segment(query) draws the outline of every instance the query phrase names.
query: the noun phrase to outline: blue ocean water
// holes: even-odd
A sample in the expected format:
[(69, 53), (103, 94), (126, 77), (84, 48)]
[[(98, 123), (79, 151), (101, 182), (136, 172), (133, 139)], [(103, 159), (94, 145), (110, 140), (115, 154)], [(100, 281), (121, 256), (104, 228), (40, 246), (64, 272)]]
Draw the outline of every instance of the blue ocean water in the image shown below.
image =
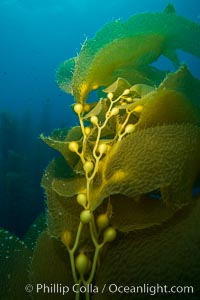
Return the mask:
[[(39, 184), (42, 171), (53, 153), (43, 154), (48, 152), (47, 147), (43, 148), (38, 141), (39, 132), (49, 133), (55, 127), (64, 126), (68, 127), (73, 125), (77, 122), (75, 117), (68, 107), (73, 103), (73, 97), (61, 91), (57, 86), (55, 80), (56, 69), (64, 60), (77, 54), (81, 50), (81, 45), (87, 37), (93, 37), (96, 31), (102, 27), (105, 23), (118, 18), (124, 20), (135, 13), (162, 11), (169, 1), (165, 0), (142, 0), (138, 1), (130, 0), (103, 0), (99, 1), (87, 0), (0, 0), (0, 101), (1, 127), (6, 129), (4, 139), (7, 143), (0, 146), (4, 149), (0, 152), (1, 176), (0, 193), (1, 197), (0, 202), (0, 226), (4, 226), (19, 233), (23, 233), (23, 229), (31, 223), (38, 211), (43, 208), (42, 199), (42, 191), (36, 188)], [(174, 0), (170, 2), (175, 6), (178, 15), (182, 15), (196, 22), (200, 22), (200, 2), (196, 0)], [(181, 61), (187, 63), (191, 71), (196, 77), (200, 78), (200, 60), (190, 55), (180, 52)], [(162, 60), (158, 64), (172, 68), (168, 61)], [(24, 221), (20, 224), (16, 222), (24, 215)], [(30, 182), (26, 182), (27, 172), (30, 176)], [(18, 200), (23, 198), (23, 205), (19, 205)], [(38, 142), (34, 149), (32, 153), (34, 141)], [(12, 216), (12, 225), (7, 219)], [(13, 193), (13, 181), (16, 185)], [(16, 202), (14, 206), (7, 202)], [(31, 205), (32, 211), (27, 213)], [(10, 213), (6, 217), (5, 210)], [(32, 189), (38, 192), (31, 193)], [(16, 184), (16, 180), (21, 183)]]
[[(0, 41), (1, 45), (0, 66), (0, 110), (9, 110), (21, 116), (26, 110), (32, 111), (34, 120), (39, 118), (45, 102), (49, 101), (53, 112), (53, 122), (59, 126), (59, 120), (65, 121), (68, 126), (71, 121), (66, 116), (68, 103), (73, 103), (72, 97), (61, 92), (56, 85), (55, 80), (55, 72), (59, 64), (69, 57), (76, 55), (80, 50), (82, 44), (86, 37), (93, 37), (96, 31), (99, 29), (107, 22), (114, 19), (126, 19), (133, 14), (146, 11), (162, 11), (168, 3), (168, 0), (142, 0), (138, 1), (122, 0), (97, 1), (87, 0), (0, 0)], [(200, 22), (200, 4), (198, 0), (174, 0), (173, 2), (178, 14), (185, 16), (196, 22)], [(188, 55), (187, 60), (194, 75), (200, 76), (199, 71), (200, 64), (198, 60)], [(183, 61), (186, 61), (186, 56), (183, 56)]]

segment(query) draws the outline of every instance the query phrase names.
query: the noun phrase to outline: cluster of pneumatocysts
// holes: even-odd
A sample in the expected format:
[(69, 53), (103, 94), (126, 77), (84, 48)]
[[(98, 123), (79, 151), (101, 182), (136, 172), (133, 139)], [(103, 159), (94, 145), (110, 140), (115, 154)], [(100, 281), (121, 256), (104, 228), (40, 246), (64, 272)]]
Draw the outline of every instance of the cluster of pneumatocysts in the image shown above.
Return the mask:
[[(97, 266), (99, 263), (101, 250), (105, 243), (113, 241), (116, 237), (116, 229), (110, 225), (110, 215), (108, 211), (97, 216), (94, 212), (90, 210), (90, 206), (92, 199), (91, 194), (93, 190), (93, 184), (96, 173), (97, 174), (100, 160), (106, 155), (112, 145), (102, 140), (102, 130), (106, 128), (111, 117), (120, 115), (120, 111), (123, 112), (123, 116), (121, 124), (118, 124), (117, 128), (114, 134), (113, 144), (120, 141), (124, 136), (133, 132), (135, 128), (135, 125), (129, 122), (130, 116), (133, 111), (139, 112), (141, 109), (137, 107), (131, 110), (131, 105), (134, 101), (132, 97), (129, 97), (130, 90), (126, 89), (120, 96), (115, 99), (113, 93), (108, 93), (106, 99), (109, 103), (104, 119), (99, 120), (98, 115), (91, 115), (89, 120), (90, 122), (90, 126), (85, 126), (85, 114), (87, 114), (89, 105), (78, 103), (74, 105), (74, 111), (78, 116), (82, 133), (82, 137), (81, 141), (72, 141), (68, 144), (69, 150), (77, 154), (79, 157), (82, 163), (86, 181), (85, 193), (79, 193), (77, 196), (77, 203), (84, 208), (80, 214), (80, 221), (73, 246), (71, 244), (71, 234), (67, 231), (63, 233), (62, 240), (69, 252), (73, 278), (76, 283), (80, 283), (86, 286), (92, 282), (94, 278)], [(89, 226), (90, 236), (94, 246), (94, 251), (92, 259), (87, 253), (82, 252), (79, 248), (79, 243), (84, 226)], [(86, 153), (87, 149), (88, 138), (95, 127), (96, 131), (96, 138), (92, 146), (92, 150), (90, 156)], [(86, 293), (86, 299), (90, 299), (90, 295)], [(79, 299), (79, 293), (75, 296)]]

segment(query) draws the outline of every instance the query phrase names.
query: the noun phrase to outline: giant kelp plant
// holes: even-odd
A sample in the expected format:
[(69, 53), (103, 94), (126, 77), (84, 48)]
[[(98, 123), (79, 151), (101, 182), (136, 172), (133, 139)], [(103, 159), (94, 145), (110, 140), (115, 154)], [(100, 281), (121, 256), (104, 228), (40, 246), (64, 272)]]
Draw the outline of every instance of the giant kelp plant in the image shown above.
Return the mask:
[[(161, 13), (146, 13), (133, 16), (125, 22), (114, 21), (105, 25), (93, 39), (86, 40), (78, 56), (68, 60), (59, 67), (57, 74), (57, 82), (61, 89), (73, 95), (75, 99), (74, 109), (80, 124), (69, 129), (56, 129), (49, 138), (41, 135), (43, 141), (60, 152), (61, 156), (52, 161), (44, 173), (42, 184), (45, 190), (47, 206), (46, 219), (47, 224), (38, 239), (35, 226), (29, 231), (23, 243), (14, 238), (10, 240), (7, 232), (1, 231), (1, 237), (10, 241), (6, 249), (9, 254), (15, 242), (20, 251), (13, 259), (18, 267), (20, 261), (26, 262), (28, 255), (31, 257), (28, 268), (17, 270), (20, 274), (21, 286), (28, 280), (34, 288), (31, 299), (61, 299), (63, 295), (58, 287), (48, 292), (34, 289), (38, 283), (50, 286), (54, 283), (69, 287), (66, 297), (70, 299), (131, 299), (135, 297), (141, 300), (150, 295), (134, 294), (134, 285), (152, 284), (179, 285), (192, 285), (196, 292), (191, 299), (197, 299), (200, 279), (199, 270), (200, 253), (198, 245), (200, 236), (199, 221), (200, 205), (197, 197), (192, 196), (192, 191), (199, 187), (200, 159), (200, 81), (192, 75), (185, 64), (180, 65), (176, 49), (182, 49), (200, 58), (200, 25), (178, 16), (171, 4)], [(162, 55), (168, 57), (174, 64), (176, 71), (168, 73), (150, 65)], [(129, 286), (129, 293), (114, 293), (108, 290), (111, 283), (122, 286)], [(87, 100), (91, 90), (97, 90), (98, 100), (93, 102)], [(8, 285), (16, 290), (16, 274), (13, 280), (11, 275)], [(41, 216), (37, 222), (37, 226), (43, 223)], [(3, 268), (14, 269), (9, 263)], [(162, 299), (163, 295), (158, 294), (155, 299)], [(18, 284), (20, 298), (23, 293)], [(170, 299), (166, 293), (165, 298)]]

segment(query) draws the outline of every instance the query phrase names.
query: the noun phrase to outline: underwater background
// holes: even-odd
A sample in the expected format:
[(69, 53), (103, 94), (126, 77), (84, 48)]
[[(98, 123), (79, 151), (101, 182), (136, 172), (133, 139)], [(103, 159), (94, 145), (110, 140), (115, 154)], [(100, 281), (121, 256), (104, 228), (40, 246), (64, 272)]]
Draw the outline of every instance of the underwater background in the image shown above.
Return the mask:
[[(0, 226), (19, 236), (23, 236), (27, 229), (39, 213), (45, 209), (43, 192), (40, 186), (41, 176), (50, 159), (57, 154), (46, 146), (39, 138), (40, 133), (49, 134), (53, 128), (76, 126), (77, 119), (73, 112), (67, 107), (74, 102), (73, 97), (61, 91), (57, 86), (55, 76), (57, 67), (65, 60), (76, 55), (80, 50), (83, 43), (87, 37), (92, 38), (96, 32), (107, 22), (117, 19), (125, 20), (132, 15), (141, 12), (161, 12), (170, 1), (152, 0), (142, 0), (138, 1), (122, 0), (97, 1), (87, 0), (0, 0), (0, 41), (1, 45), (0, 56)], [(187, 1), (175, 0), (170, 2), (175, 6), (178, 15), (182, 15), (195, 22), (200, 22), (200, 2), (193, 0)], [(193, 75), (200, 78), (200, 64), (199, 59), (191, 55), (179, 51), (181, 62), (186, 62)], [(163, 69), (173, 70), (172, 63), (165, 58), (161, 58), (154, 64)]]

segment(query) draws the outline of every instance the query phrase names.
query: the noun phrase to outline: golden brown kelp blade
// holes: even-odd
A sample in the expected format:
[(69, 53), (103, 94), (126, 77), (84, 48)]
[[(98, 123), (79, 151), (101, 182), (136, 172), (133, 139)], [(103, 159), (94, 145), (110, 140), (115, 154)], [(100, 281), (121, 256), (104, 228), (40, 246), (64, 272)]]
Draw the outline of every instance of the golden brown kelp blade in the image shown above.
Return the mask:
[(148, 228), (156, 225), (160, 225), (165, 222), (169, 219), (175, 214), (174, 210), (166, 205), (159, 196), (157, 193), (157, 197), (149, 195), (143, 195), (138, 198), (127, 197), (123, 195), (118, 194), (110, 196), (110, 202), (112, 206), (112, 210), (113, 212), (111, 220), (113, 226), (117, 229), (122, 232), (128, 232)]
[(141, 111), (139, 119), (135, 127), (139, 129), (154, 126), (166, 124), (181, 123), (188, 123), (199, 124), (200, 118), (200, 111), (191, 103), (189, 99), (184, 96), (184, 94), (171, 90), (160, 89), (152, 92), (148, 94), (133, 104), (132, 109), (142, 106), (142, 111)]
[(96, 185), (93, 193), (94, 197), (91, 200), (91, 209), (93, 210), (100, 205), (105, 197), (114, 194), (122, 194), (127, 196), (134, 197), (160, 189), (163, 201), (169, 206), (176, 209), (190, 202), (192, 197), (192, 186), (200, 169), (200, 159), (199, 155), (200, 149), (200, 131), (199, 127), (192, 124), (183, 124), (179, 125), (174, 125), (158, 126), (136, 131), (114, 145), (102, 163), (101, 178), (101, 185)]
[[(33, 292), (32, 296), (34, 300), (45, 299), (51, 300), (58, 299), (62, 299), (66, 297), (73, 300), (73, 296), (71, 292), (71, 287), (73, 283), (70, 267), (69, 257), (68, 259), (67, 251), (62, 243), (49, 235), (45, 230), (40, 236), (36, 244), (33, 255), (32, 263), (30, 267), (30, 280), (31, 284), (35, 287), (39, 284), (48, 286), (53, 288), (54, 284), (55, 286), (54, 291), (59, 291), (57, 292), (48, 293), (46, 287), (46, 290), (40, 289), (37, 293), (35, 288)], [(59, 287), (62, 286), (69, 286), (70, 290), (68, 294), (63, 295)]]
[[(118, 287), (122, 285), (131, 287), (141, 285), (143, 288), (145, 284), (150, 286), (166, 285), (170, 288), (172, 286), (192, 286), (194, 289), (193, 294), (191, 289), (185, 293), (177, 294), (168, 293), (164, 295), (161, 291), (151, 297), (160, 300), (164, 299), (169, 300), (181, 299), (188, 300), (192, 299), (199, 300), (200, 262), (199, 240), (200, 238), (200, 199), (197, 199), (191, 206), (177, 213), (175, 217), (162, 226), (136, 232), (131, 232), (127, 234), (118, 234), (118, 238), (108, 249), (101, 261), (101, 267), (98, 269), (96, 277), (96, 285), (103, 287), (105, 283), (113, 283), (117, 285)], [(134, 299), (147, 300), (151, 298), (150, 293), (153, 295), (153, 288), (147, 293), (121, 293), (117, 292), (112, 294), (108, 290), (108, 284), (107, 285), (104, 294), (95, 294), (92, 299), (99, 300), (115, 300)]]
[(106, 25), (96, 34), (95, 38), (85, 42), (77, 59), (73, 77), (72, 79), (73, 93), (77, 101), (82, 102), (87, 98), (89, 92), (103, 85), (108, 85), (115, 80), (114, 73), (119, 69), (126, 68), (131, 65), (136, 69), (149, 64), (156, 60), (162, 54), (168, 57), (177, 66), (179, 62), (175, 50), (180, 49), (200, 57), (200, 43), (199, 39), (200, 33), (200, 25), (190, 21), (183, 17), (178, 16), (168, 9), (161, 13), (149, 13), (139, 14), (132, 17), (124, 23), (120, 21), (112, 22)]
[(160, 84), (165, 77), (167, 73), (167, 71), (162, 71), (152, 66), (142, 66), (136, 69), (133, 65), (130, 65), (125, 68), (117, 69), (114, 73), (114, 78), (116, 78), (120, 77), (128, 79), (128, 80), (132, 85), (137, 84), (145, 84), (153, 86), (158, 85)]

